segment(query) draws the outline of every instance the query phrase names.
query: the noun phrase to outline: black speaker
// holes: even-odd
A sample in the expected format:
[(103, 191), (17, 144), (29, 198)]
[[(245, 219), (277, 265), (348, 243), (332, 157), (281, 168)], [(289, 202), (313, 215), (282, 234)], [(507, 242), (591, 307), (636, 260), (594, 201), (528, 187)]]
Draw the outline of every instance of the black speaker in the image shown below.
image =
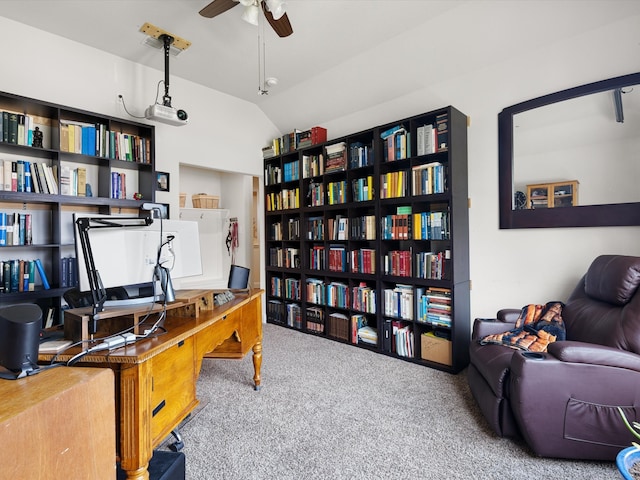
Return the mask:
[(21, 378), (38, 372), (39, 368), (37, 364), (40, 332), (42, 325), (42, 309), (36, 304), (17, 304), (0, 308), (0, 365), (13, 373), (9, 374), (5, 372), (0, 377), (12, 379)]
[(231, 265), (229, 277), (228, 282), (228, 288), (240, 290), (248, 288), (248, 284), (250, 269), (248, 268), (236, 265)]

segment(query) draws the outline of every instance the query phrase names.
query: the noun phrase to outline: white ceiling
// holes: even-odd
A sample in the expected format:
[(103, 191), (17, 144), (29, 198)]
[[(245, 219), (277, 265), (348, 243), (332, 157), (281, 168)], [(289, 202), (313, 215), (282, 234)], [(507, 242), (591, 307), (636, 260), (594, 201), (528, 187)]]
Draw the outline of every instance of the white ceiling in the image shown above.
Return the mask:
[[(268, 96), (258, 96), (258, 34), (260, 29), (241, 20), (242, 6), (238, 6), (213, 19), (202, 18), (198, 13), (211, 0), (0, 0), (0, 15), (163, 71), (164, 63), (162, 52), (144, 45), (145, 35), (138, 31), (145, 21), (192, 42), (192, 46), (170, 61), (170, 74), (257, 104), (281, 131), (287, 131), (298, 120), (292, 111), (303, 108), (320, 122), (387, 99), (429, 87), (454, 76), (474, 71), (520, 53), (597, 26), (603, 20), (603, 2), (589, 2), (600, 7), (584, 8), (585, 2), (570, 1), (402, 0), (287, 0), (287, 13), (294, 31), (293, 35), (280, 39), (266, 24), (264, 37), (266, 48), (266, 75), (279, 78), (279, 84), (271, 89)], [(629, 13), (624, 8), (606, 9), (609, 21)], [(616, 1), (637, 12), (637, 1)], [(178, 106), (179, 92), (171, 90), (174, 105)], [(575, 12), (576, 21), (566, 22), (568, 12)], [(437, 74), (426, 74), (437, 67)]]

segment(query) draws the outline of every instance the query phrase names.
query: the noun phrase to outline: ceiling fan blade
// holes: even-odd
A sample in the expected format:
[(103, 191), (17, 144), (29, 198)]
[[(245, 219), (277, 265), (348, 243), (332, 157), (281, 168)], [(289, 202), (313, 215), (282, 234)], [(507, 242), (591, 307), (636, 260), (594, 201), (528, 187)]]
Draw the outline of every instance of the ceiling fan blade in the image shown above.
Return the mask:
[(199, 14), (204, 17), (208, 18), (212, 18), (221, 14), (232, 8), (238, 4), (238, 0), (215, 0), (200, 10)]
[(261, 6), (265, 16), (268, 22), (279, 37), (286, 37), (292, 34), (293, 30), (287, 15), (286, 13), (278, 19), (274, 19), (273, 14), (267, 9), (266, 2), (263, 0), (261, 2)]

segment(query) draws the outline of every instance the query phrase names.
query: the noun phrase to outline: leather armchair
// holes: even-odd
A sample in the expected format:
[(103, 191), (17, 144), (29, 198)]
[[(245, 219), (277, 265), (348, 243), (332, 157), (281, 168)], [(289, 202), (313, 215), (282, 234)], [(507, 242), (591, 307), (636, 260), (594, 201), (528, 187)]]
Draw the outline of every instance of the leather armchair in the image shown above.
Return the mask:
[(566, 329), (566, 341), (552, 342), (545, 353), (526, 352), (495, 344), (481, 345), (478, 340), (489, 334), (503, 332), (514, 328), (520, 309), (499, 310), (496, 319), (476, 319), (470, 349), (469, 384), (473, 395), (492, 429), (500, 436), (513, 437), (522, 436), (537, 456), (600, 460), (613, 460), (620, 450), (630, 445), (634, 439), (623, 425), (616, 407), (621, 406), (629, 418), (640, 420), (640, 292), (640, 257), (604, 255), (595, 259), (566, 302), (562, 314)]

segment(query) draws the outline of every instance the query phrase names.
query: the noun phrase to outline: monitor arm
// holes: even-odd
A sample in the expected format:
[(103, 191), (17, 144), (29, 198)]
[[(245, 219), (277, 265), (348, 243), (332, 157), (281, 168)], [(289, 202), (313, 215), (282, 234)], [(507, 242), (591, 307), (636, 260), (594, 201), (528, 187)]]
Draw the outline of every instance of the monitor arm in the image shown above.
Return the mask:
[(92, 305), (91, 320), (89, 323), (89, 333), (92, 335), (96, 333), (97, 327), (98, 314), (103, 310), (106, 299), (106, 291), (103, 285), (98, 271), (95, 265), (89, 237), (89, 229), (114, 228), (121, 228), (147, 226), (151, 225), (154, 220), (150, 217), (120, 217), (116, 220), (99, 217), (81, 217), (76, 219), (77, 226), (92, 296)]

